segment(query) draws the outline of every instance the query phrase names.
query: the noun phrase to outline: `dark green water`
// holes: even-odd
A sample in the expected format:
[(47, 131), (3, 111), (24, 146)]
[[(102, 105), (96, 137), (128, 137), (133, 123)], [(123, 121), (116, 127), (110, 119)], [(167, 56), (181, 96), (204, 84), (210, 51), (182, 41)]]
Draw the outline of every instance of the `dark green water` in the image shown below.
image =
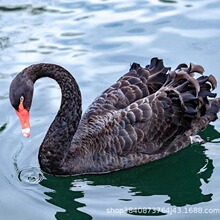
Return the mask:
[[(213, 123), (200, 135), (207, 141), (204, 145), (195, 144), (167, 158), (142, 166), (105, 175), (89, 175), (74, 177), (55, 177), (41, 173), (37, 160), (38, 148), (59, 107), (60, 99), (60, 91), (55, 82), (49, 79), (42, 79), (36, 83), (33, 104), (31, 111), (31, 121), (32, 133), (29, 139), (22, 137), (19, 122), (8, 100), (8, 91), (10, 83), (14, 76), (25, 67), (33, 63), (46, 62), (56, 63), (65, 67), (74, 75), (78, 82), (82, 92), (84, 110), (90, 104), (99, 93), (112, 84), (129, 69), (130, 63), (137, 62), (143, 65), (148, 64), (151, 57), (156, 56), (164, 59), (165, 65), (174, 67), (183, 62), (192, 62), (202, 64), (208, 74), (214, 74), (220, 83), (220, 49), (220, 4), (219, 0), (173, 1), (151, 0), (147, 1), (103, 0), (74, 1), (32, 0), (10, 1), (0, 1), (0, 143), (0, 219), (12, 220), (37, 219), (47, 220), (110, 219), (220, 219), (220, 192), (219, 187), (220, 177), (220, 119)], [(215, 91), (220, 95), (219, 89)]]

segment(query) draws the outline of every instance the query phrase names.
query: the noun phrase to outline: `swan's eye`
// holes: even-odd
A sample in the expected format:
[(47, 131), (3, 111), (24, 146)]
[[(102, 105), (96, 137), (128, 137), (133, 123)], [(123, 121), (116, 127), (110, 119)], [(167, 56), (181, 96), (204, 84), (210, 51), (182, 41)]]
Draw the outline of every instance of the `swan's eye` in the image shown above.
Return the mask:
[(24, 97), (22, 95), (20, 98), (20, 103), (18, 107), (18, 110), (23, 110), (24, 108), (23, 101), (24, 103)]
[(22, 95), (20, 98), (20, 103), (23, 103), (24, 99), (24, 97)]

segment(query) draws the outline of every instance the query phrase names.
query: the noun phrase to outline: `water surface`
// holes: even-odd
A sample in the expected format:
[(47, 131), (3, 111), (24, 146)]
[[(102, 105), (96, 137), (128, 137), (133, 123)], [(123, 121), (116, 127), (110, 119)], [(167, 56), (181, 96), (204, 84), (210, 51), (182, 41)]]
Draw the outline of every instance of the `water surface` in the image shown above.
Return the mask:
[[(201, 135), (207, 142), (202, 145), (193, 145), (167, 158), (142, 166), (131, 169), (104, 175), (90, 175), (74, 177), (55, 177), (41, 173), (37, 159), (38, 148), (59, 107), (60, 99), (60, 91), (55, 82), (49, 79), (41, 79), (36, 84), (31, 116), (32, 136), (28, 139), (22, 137), (19, 122), (8, 100), (8, 91), (10, 83), (14, 76), (25, 67), (34, 63), (45, 62), (55, 63), (63, 66), (73, 74), (80, 86), (83, 97), (83, 110), (87, 107), (99, 93), (112, 84), (129, 69), (130, 63), (135, 62), (145, 65), (155, 56), (163, 58), (166, 66), (176, 67), (180, 62), (188, 63), (192, 62), (202, 64), (208, 74), (214, 74), (219, 82), (220, 56), (220, 2), (216, 0), (205, 1), (201, 0), (178, 0), (118, 1), (114, 0), (62, 1), (47, 0), (43, 1), (32, 0), (24, 1), (2, 0), (0, 4), (0, 105), (1, 109), (0, 120), (0, 162), (0, 219), (49, 219), (143, 219), (143, 215), (149, 219), (219, 219), (220, 213), (220, 192), (219, 188), (220, 156), (220, 120), (213, 123)], [(220, 93), (217, 89), (218, 97)]]

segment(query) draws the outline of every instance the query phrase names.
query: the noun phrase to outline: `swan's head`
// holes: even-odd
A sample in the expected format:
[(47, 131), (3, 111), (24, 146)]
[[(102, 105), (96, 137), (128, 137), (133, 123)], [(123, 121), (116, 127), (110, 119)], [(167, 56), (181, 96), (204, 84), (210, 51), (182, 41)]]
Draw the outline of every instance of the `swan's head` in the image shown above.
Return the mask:
[(22, 132), (25, 137), (29, 137), (30, 135), (30, 130), (29, 113), (31, 106), (32, 99), (33, 95), (33, 82), (25, 77), (24, 78), (24, 74), (20, 73), (15, 78), (11, 83), (9, 95), (11, 104), (14, 108), (20, 120), (20, 121), (22, 128)]

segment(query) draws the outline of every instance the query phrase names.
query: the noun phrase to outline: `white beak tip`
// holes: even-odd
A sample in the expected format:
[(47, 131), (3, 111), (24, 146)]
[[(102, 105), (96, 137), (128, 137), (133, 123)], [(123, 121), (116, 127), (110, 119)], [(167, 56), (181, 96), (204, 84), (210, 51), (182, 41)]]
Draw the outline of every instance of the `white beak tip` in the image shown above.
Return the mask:
[(22, 129), (22, 133), (24, 137), (28, 138), (30, 135), (30, 128), (28, 127), (29, 128)]

